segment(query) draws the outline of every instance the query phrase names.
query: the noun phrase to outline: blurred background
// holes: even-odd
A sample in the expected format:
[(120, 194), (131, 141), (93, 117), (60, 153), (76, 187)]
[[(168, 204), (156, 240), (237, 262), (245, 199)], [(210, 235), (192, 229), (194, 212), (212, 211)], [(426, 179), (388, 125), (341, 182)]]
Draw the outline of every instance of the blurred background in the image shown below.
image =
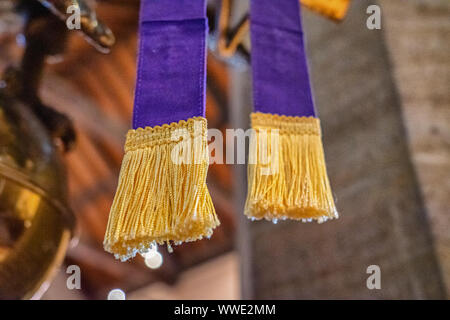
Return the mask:
[[(447, 299), (450, 292), (450, 40), (450, 2), (445, 0), (353, 0), (343, 21), (337, 22), (304, 7), (302, 13), (316, 104), (322, 121), (326, 159), (340, 219), (320, 225), (291, 222), (249, 222), (242, 214), (246, 190), (246, 165), (212, 164), (209, 169), (208, 184), (221, 224), (210, 239), (182, 245), (169, 254), (164, 247), (158, 249), (157, 258), (147, 261), (140, 257), (123, 264), (102, 249), (102, 242), (122, 160), (125, 134), (130, 127), (136, 67), (137, 28), (139, 0), (81, 1), (88, 5), (82, 31), (57, 32), (62, 28), (57, 4), (65, 1), (26, 1), (2, 0), (0, 6), (0, 117), (0, 298), (85, 299), (106, 299), (111, 290), (121, 288), (129, 299), (350, 299)], [(243, 19), (248, 9), (247, 1), (222, 1), (210, 1), (208, 11), (211, 32), (208, 62), (207, 116), (210, 129), (248, 128), (251, 108), (250, 49), (246, 35), (235, 49), (225, 50), (222, 37), (229, 41), (245, 24)], [(381, 7), (381, 30), (369, 30), (366, 25), (368, 6), (373, 4)], [(379, 265), (381, 272), (381, 290), (369, 290), (366, 285), (370, 265)], [(80, 266), (81, 288), (69, 290), (67, 266)]]

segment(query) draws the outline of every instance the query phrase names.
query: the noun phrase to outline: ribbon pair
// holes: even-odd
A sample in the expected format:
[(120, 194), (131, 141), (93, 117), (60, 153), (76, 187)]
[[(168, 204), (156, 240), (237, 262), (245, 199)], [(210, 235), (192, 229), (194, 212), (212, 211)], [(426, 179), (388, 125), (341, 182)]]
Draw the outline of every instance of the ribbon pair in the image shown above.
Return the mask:
[[(205, 117), (206, 42), (207, 34), (206, 0), (142, 0), (141, 5), (138, 68), (133, 117), (133, 129), (128, 132), (118, 186), (111, 210), (103, 247), (123, 261), (139, 253), (145, 254), (152, 243), (178, 244), (210, 236), (219, 223), (206, 184), (208, 161), (207, 123)], [(255, 112), (250, 116), (254, 133), (251, 140), (248, 171), (249, 189), (245, 212), (250, 218), (275, 220), (281, 218), (326, 220), (337, 216), (325, 168), (319, 121), (314, 110), (303, 42), (298, 0), (251, 0), (251, 33)], [(264, 154), (270, 154), (269, 161), (262, 161)]]

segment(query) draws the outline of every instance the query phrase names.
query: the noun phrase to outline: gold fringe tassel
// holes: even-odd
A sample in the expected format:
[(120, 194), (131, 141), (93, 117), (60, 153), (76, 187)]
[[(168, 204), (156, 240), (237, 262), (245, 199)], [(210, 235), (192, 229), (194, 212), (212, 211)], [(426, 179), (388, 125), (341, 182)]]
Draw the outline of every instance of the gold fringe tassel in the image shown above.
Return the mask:
[(104, 241), (105, 250), (115, 255), (115, 257), (124, 261), (140, 253), (146, 253), (153, 242), (169, 245), (196, 240), (211, 236), (214, 228), (219, 224), (206, 184), (206, 179), (209, 157), (207, 142), (207, 123), (204, 117), (196, 117), (168, 125), (140, 128), (128, 131), (125, 149), (125, 154), (122, 165), (116, 194), (112, 205)]
[(251, 120), (253, 131), (251, 135), (248, 170), (248, 191), (245, 209), (245, 214), (252, 219), (263, 219), (271, 220), (275, 223), (280, 219), (288, 219), (301, 220), (305, 222), (316, 220), (320, 223), (333, 218), (338, 218), (327, 174), (321, 138), (320, 120), (313, 117), (291, 117), (260, 113), (252, 113)]

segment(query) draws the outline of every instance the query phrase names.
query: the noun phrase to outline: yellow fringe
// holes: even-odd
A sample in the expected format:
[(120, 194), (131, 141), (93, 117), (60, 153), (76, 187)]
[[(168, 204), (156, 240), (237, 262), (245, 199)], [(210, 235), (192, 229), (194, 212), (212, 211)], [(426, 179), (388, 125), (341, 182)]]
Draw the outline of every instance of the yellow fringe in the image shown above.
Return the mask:
[(115, 255), (115, 257), (124, 261), (140, 253), (146, 253), (153, 242), (170, 245), (196, 240), (211, 236), (214, 228), (219, 224), (206, 184), (206, 178), (209, 158), (207, 142), (207, 123), (204, 117), (196, 117), (168, 125), (140, 128), (128, 131), (125, 149), (125, 155), (122, 163), (117, 190), (112, 206), (104, 241), (105, 250)]
[(260, 113), (252, 113), (251, 118), (253, 131), (250, 146), (248, 172), (248, 190), (245, 213), (251, 219), (263, 219), (272, 220), (275, 224), (278, 219), (288, 219), (301, 220), (305, 222), (316, 220), (320, 223), (333, 218), (338, 218), (327, 174), (321, 138), (320, 120), (313, 117), (291, 117)]

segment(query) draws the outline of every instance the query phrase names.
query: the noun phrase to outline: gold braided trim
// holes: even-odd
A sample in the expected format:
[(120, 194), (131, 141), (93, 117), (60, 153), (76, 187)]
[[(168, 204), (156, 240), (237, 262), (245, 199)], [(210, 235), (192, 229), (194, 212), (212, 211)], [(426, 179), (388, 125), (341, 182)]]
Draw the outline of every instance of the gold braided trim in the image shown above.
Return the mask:
[(182, 141), (190, 138), (201, 137), (207, 133), (207, 120), (202, 117), (194, 117), (187, 120), (181, 120), (178, 122), (174, 122), (170, 124), (165, 124), (161, 126), (148, 127), (129, 130), (127, 134), (127, 137), (125, 145), (125, 152), (141, 148), (145, 148), (163, 144), (176, 144)]
[(320, 125), (320, 119), (313, 117), (309, 117), (287, 116), (275, 114), (270, 114), (257, 112), (251, 114), (251, 122), (252, 128), (265, 129), (271, 130), (272, 129), (278, 129), (280, 134), (285, 134), (302, 135), (304, 134), (321, 136)]
[(260, 113), (252, 113), (251, 118), (252, 127), (254, 131), (250, 143), (248, 174), (248, 190), (245, 213), (251, 219), (264, 219), (276, 221), (280, 219), (290, 219), (306, 221), (316, 220), (321, 222), (338, 217), (333, 198), (327, 174), (321, 138), (320, 120), (313, 117), (291, 117)]
[(138, 253), (144, 254), (154, 242), (161, 244), (165, 243), (169, 245), (192, 241), (211, 236), (214, 228), (219, 224), (206, 184), (209, 154), (207, 144), (207, 123), (205, 118), (197, 117), (167, 125), (143, 128), (128, 131), (124, 155), (116, 194), (112, 205), (104, 241), (104, 249), (123, 261), (133, 257)]
[(337, 20), (342, 20), (345, 16), (348, 10), (349, 5), (351, 0), (300, 0), (302, 4), (314, 11), (330, 18)]

